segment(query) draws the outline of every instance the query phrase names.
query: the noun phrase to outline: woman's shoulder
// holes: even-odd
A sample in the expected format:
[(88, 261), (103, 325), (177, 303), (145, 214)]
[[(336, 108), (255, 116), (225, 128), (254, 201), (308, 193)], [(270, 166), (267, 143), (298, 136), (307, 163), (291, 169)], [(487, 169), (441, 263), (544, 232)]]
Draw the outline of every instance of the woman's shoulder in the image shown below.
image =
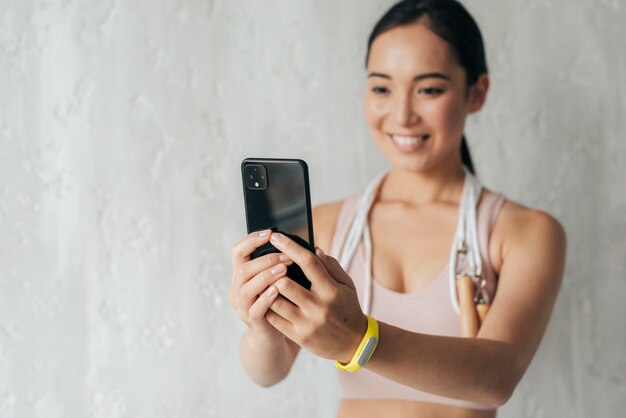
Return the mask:
[(336, 201), (319, 204), (312, 209), (314, 235), (314, 239), (317, 246), (323, 250), (326, 254), (330, 254), (330, 248), (339, 215), (343, 206), (347, 199), (342, 199)]
[[(490, 239), (494, 241), (499, 249), (494, 265), (498, 269), (511, 250), (540, 246), (547, 251), (555, 251), (559, 252), (565, 247), (566, 235), (563, 227), (559, 220), (547, 211), (528, 207), (505, 196), (504, 202), (494, 224)], [(491, 193), (502, 194), (491, 191), (487, 191)]]
[(536, 229), (552, 233), (561, 231), (564, 232), (562, 225), (553, 215), (546, 211), (534, 208), (528, 207), (507, 197), (506, 196), (496, 225), (500, 224), (500, 227), (510, 232), (518, 233), (531, 232)]
[(316, 245), (322, 249), (326, 254), (331, 254), (330, 251), (334, 235), (341, 217), (346, 215), (346, 212), (356, 207), (361, 193), (357, 192), (350, 195), (342, 199), (317, 205), (312, 209), (314, 236)]

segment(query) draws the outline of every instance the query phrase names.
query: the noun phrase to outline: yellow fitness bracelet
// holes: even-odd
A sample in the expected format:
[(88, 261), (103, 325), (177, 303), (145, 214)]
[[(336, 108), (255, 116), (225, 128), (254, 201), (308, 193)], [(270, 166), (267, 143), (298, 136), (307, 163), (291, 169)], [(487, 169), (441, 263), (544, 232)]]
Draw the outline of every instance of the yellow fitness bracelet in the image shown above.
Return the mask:
[(339, 369), (351, 372), (355, 372), (363, 367), (370, 359), (377, 345), (379, 336), (377, 320), (367, 315), (366, 315), (368, 323), (367, 330), (354, 355), (350, 362), (346, 364), (336, 361), (336, 367)]

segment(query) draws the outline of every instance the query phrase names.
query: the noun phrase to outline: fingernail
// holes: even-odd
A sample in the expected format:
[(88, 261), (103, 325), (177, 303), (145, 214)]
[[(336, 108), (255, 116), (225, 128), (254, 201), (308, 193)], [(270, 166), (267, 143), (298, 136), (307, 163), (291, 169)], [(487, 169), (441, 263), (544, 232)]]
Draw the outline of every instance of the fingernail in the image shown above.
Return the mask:
[(271, 269), (271, 274), (276, 275), (282, 272), (284, 268), (284, 265), (282, 264), (280, 264)]
[(288, 262), (292, 260), (288, 257), (288, 256), (284, 254), (280, 254), (279, 257), (280, 261), (284, 262)]
[(269, 232), (269, 230), (263, 230), (265, 231), (261, 231), (258, 235), (259, 238), (263, 238), (267, 236)]
[(267, 290), (266, 295), (269, 297), (271, 297), (275, 295), (277, 291), (276, 287), (272, 286)]
[(325, 254), (320, 247), (316, 247), (317, 252), (322, 255), (326, 255)]
[(270, 240), (276, 242), (280, 242), (284, 239), (284, 235), (283, 235), (280, 233), (274, 232), (276, 233), (272, 233)]

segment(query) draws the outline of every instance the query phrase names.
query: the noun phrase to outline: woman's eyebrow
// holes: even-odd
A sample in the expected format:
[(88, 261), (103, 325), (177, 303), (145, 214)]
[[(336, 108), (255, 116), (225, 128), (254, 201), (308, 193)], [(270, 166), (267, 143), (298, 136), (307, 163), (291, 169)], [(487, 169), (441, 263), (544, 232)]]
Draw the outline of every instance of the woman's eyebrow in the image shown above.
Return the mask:
[[(416, 75), (413, 79), (413, 81), (419, 81), (423, 79), (430, 78), (437, 78), (444, 79), (450, 81), (451, 79), (450, 77), (442, 73), (436, 72), (427, 73)], [(383, 73), (372, 72), (368, 74), (368, 78), (374, 77), (378, 77), (387, 79), (392, 80), (391, 76)]]

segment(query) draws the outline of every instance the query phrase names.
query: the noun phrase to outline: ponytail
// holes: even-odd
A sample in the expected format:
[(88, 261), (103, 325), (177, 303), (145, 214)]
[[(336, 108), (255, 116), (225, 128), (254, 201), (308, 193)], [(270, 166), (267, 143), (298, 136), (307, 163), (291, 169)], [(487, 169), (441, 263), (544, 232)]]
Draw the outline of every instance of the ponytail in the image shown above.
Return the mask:
[(468, 169), (471, 173), (475, 175), (476, 174), (474, 168), (474, 167), (470, 153), (467, 143), (465, 135), (462, 136), (461, 147), (461, 156), (462, 162)]

